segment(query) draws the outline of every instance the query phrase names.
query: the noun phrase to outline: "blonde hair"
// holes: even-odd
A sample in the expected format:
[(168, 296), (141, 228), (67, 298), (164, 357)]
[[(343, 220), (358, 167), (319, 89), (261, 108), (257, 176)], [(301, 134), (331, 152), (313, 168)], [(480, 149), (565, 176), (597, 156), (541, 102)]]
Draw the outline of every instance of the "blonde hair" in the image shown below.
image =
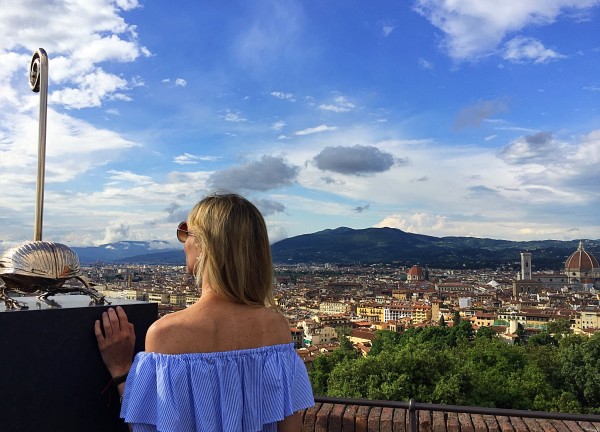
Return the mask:
[(220, 295), (244, 304), (270, 306), (276, 309), (273, 293), (273, 267), (266, 225), (260, 212), (254, 205), (240, 195), (234, 194), (215, 194), (202, 199), (189, 213), (187, 222), (189, 231), (195, 236), (200, 252), (194, 271), (198, 285), (203, 274), (212, 289)]

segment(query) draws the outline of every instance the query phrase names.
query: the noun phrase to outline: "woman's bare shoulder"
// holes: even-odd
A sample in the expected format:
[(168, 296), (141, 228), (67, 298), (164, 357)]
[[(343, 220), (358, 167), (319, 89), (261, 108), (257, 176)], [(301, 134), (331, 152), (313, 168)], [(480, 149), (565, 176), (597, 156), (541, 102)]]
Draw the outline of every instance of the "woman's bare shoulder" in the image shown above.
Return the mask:
[(272, 331), (273, 339), (273, 344), (280, 344), (292, 342), (289, 322), (285, 316), (279, 312), (273, 309), (269, 308), (265, 308), (265, 316), (267, 323), (268, 328)]
[(169, 354), (177, 353), (181, 351), (181, 347), (184, 341), (185, 336), (188, 332), (183, 331), (186, 325), (186, 314), (181, 312), (166, 315), (154, 322), (147, 331), (145, 343), (145, 351)]

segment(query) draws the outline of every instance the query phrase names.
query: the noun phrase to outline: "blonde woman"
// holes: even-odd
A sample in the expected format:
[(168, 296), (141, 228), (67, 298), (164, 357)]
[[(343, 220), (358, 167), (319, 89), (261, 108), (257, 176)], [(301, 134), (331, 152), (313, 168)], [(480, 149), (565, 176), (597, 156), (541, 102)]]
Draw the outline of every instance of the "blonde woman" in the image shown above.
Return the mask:
[(288, 321), (275, 308), (272, 289), (273, 270), (267, 232), (263, 217), (254, 205), (239, 195), (223, 194), (210, 196), (199, 202), (190, 212), (187, 221), (180, 224), (177, 230), (178, 239), (184, 243), (187, 271), (193, 274), (202, 290), (201, 298), (190, 307), (157, 320), (148, 330), (145, 342), (145, 352), (138, 353), (132, 363), (134, 335), (132, 326), (121, 308), (109, 309), (95, 325), (95, 332), (104, 361), (113, 377), (127, 376), (126, 382), (118, 385), (122, 396), (121, 415), (134, 431), (300, 431), (302, 427), (298, 411), (315, 404), (304, 365), (294, 350)]

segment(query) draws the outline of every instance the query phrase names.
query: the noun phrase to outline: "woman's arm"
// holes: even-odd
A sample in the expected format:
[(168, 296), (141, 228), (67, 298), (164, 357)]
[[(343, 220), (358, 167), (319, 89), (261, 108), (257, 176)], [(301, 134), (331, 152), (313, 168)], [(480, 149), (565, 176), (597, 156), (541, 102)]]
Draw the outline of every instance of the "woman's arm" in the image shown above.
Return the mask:
[[(110, 308), (102, 314), (102, 323), (97, 319), (94, 328), (95, 333), (102, 358), (110, 374), (113, 378), (128, 374), (133, 358), (135, 339), (134, 325), (128, 321), (125, 311), (118, 305), (115, 312), (114, 308)], [(119, 394), (122, 396), (125, 384), (124, 382), (118, 385)]]

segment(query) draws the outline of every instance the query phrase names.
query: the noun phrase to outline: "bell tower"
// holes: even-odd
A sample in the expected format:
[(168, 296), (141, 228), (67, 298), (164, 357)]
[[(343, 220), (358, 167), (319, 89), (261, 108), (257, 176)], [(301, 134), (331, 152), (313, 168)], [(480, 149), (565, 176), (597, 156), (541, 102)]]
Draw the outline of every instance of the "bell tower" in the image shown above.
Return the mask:
[(532, 259), (531, 257), (531, 253), (527, 252), (522, 252), (521, 255), (521, 280), (531, 280), (532, 278), (531, 263)]

